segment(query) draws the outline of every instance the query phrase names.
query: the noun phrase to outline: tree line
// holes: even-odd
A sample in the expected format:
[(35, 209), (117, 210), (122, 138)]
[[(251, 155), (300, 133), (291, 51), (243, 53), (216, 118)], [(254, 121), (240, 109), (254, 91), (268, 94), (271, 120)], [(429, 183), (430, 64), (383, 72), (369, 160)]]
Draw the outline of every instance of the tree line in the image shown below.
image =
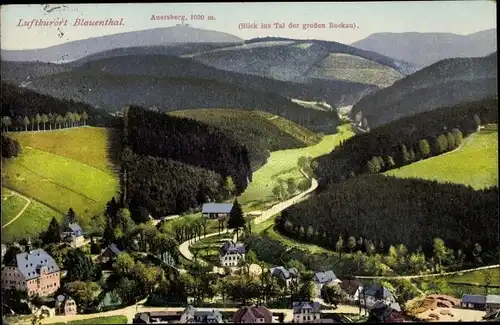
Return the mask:
[(441, 184), (437, 182), (414, 179), (401, 179), (379, 175), (360, 175), (339, 184), (333, 184), (309, 199), (283, 211), (277, 223), (278, 229), (287, 235), (305, 242), (313, 242), (332, 249), (337, 249), (340, 241), (346, 247), (354, 248), (356, 241), (348, 238), (363, 238), (368, 244), (367, 249), (372, 250), (372, 244), (379, 250), (387, 251), (390, 245), (404, 244), (410, 251), (421, 251), (431, 256), (434, 238), (441, 238), (450, 248), (462, 251), (470, 261), (474, 258), (472, 252), (476, 243), (492, 254), (484, 258), (493, 261), (498, 255), (498, 187), (477, 191), (467, 186), (456, 184)]
[(30, 117), (26, 116), (23, 117), (19, 116), (14, 120), (9, 116), (3, 116), (1, 120), (2, 126), (2, 131), (9, 132), (9, 128), (23, 125), (24, 131), (28, 131), (28, 127), (32, 131), (40, 131), (40, 124), (43, 128), (43, 131), (48, 130), (82, 126), (86, 125), (89, 117), (87, 112), (83, 111), (81, 114), (77, 112), (67, 112), (63, 115), (50, 113), (41, 115), (38, 113), (34, 116)]
[(359, 174), (380, 172), (401, 167), (416, 161), (439, 155), (456, 148), (462, 143), (464, 138), (477, 131), (480, 124), (498, 123), (498, 99), (490, 98), (481, 101), (471, 102), (450, 107), (446, 107), (408, 117), (374, 129), (371, 132), (357, 135), (343, 142), (329, 154), (315, 159), (312, 164), (321, 187), (330, 182), (338, 182)]

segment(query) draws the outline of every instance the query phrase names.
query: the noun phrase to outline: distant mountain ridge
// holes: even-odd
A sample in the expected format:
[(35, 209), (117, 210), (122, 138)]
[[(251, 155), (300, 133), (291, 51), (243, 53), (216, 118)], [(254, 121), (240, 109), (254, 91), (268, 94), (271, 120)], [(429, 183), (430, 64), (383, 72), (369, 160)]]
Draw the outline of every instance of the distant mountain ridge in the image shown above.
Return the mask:
[(388, 88), (379, 90), (364, 97), (354, 105), (351, 111), (352, 118), (356, 120), (366, 118), (369, 126), (373, 128), (404, 117), (446, 106), (451, 106), (466, 102), (478, 100), (498, 94), (497, 81), (497, 52), (484, 57), (476, 58), (459, 58), (442, 60), (398, 81)]
[(60, 62), (67, 62), (79, 59), (100, 52), (120, 48), (144, 46), (163, 45), (175, 43), (203, 42), (230, 43), (243, 43), (242, 39), (236, 36), (227, 33), (184, 26), (171, 26), (173, 27), (160, 28), (114, 34), (74, 41), (41, 49), (23, 50), (1, 50), (2, 60), (13, 61), (25, 61)]
[(495, 28), (486, 30), (467, 35), (460, 35), (449, 33), (419, 33), (415, 32), (401, 33), (376, 33), (372, 34), (366, 38), (350, 44), (355, 47), (369, 51), (373, 51), (396, 59), (405, 61), (413, 64), (420, 68), (428, 66), (441, 60), (449, 58), (470, 57), (481, 57), (497, 51), (497, 32)]

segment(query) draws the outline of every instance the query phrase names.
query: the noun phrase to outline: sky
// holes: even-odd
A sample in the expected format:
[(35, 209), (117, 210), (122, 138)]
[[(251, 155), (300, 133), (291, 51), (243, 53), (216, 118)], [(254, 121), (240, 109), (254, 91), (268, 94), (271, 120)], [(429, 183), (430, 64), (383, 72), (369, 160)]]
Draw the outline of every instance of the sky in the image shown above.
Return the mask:
[[(172, 20), (151, 20), (152, 15), (164, 15), (185, 16), (192, 27), (219, 31), (229, 33), (244, 39), (268, 36), (278, 36), (302, 39), (320, 39), (349, 44), (375, 33), (386, 32), (445, 32), (465, 35), (496, 27), (496, 6), (494, 2), (485, 0), (473, 1), (445, 1), (385, 2), (369, 1), (365, 2), (277, 3), (178, 3), (76, 4), (56, 5), (6, 5), (1, 7), (1, 48), (11, 50), (43, 48), (71, 41), (118, 33), (172, 26), (181, 22)], [(84, 19), (90, 21), (109, 19), (122, 21), (122, 25), (112, 26), (74, 26), (76, 19)], [(32, 20), (55, 21), (67, 21), (66, 26), (38, 26), (30, 25)], [(258, 28), (241, 28), (244, 23), (256, 24)], [(285, 28), (274, 28), (274, 23), (284, 23)], [(314, 28), (313, 23), (325, 24), (325, 28)], [(271, 24), (271, 28), (261, 28), (261, 24)], [(342, 24), (349, 24), (349, 28), (338, 28)], [(202, 19), (192, 20), (191, 15)], [(290, 27), (290, 23), (298, 24)]]

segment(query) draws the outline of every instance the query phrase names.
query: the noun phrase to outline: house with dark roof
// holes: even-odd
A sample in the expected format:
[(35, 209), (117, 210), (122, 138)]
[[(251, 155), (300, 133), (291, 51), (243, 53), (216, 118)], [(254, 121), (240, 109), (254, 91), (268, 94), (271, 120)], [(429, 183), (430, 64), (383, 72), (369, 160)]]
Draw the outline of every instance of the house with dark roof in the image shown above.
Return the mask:
[(69, 223), (68, 225), (64, 227), (61, 233), (61, 239), (66, 242), (70, 243), (72, 247), (79, 247), (84, 245), (85, 244), (84, 233), (81, 227), (76, 223)]
[(56, 315), (65, 315), (63, 316), (72, 315), (76, 315), (77, 313), (77, 306), (75, 300), (70, 297), (69, 295), (63, 294), (64, 295), (59, 295), (56, 297), (55, 304), (55, 309)]
[(287, 269), (282, 266), (278, 266), (280, 267), (271, 268), (270, 270), (271, 276), (275, 277), (285, 282), (286, 286), (288, 286), (293, 282), (291, 281), (297, 282), (300, 275), (298, 271), (298, 269), (294, 268)]
[(342, 281), (339, 285), (342, 290), (346, 295), (346, 300), (352, 303), (355, 303), (359, 301), (360, 295), (361, 292), (363, 288), (361, 284), (358, 280), (352, 279), (354, 280), (348, 279), (346, 280), (342, 280)]
[(102, 263), (107, 263), (107, 262), (116, 260), (117, 257), (121, 254), (121, 250), (118, 248), (116, 244), (112, 243), (113, 244), (108, 245), (101, 254), (98, 259)]
[(332, 270), (327, 270), (329, 271), (321, 272), (316, 272), (313, 279), (316, 289), (316, 294), (319, 298), (321, 295), (321, 291), (324, 285), (331, 284), (340, 284), (342, 281), (339, 280)]
[(228, 217), (233, 205), (232, 203), (205, 203), (202, 207), (202, 216), (212, 219), (227, 217)]
[(15, 289), (21, 291), (27, 292), (28, 296), (39, 295), (40, 297), (49, 295), (57, 291), (60, 285), (60, 268), (52, 257), (42, 249), (37, 249), (17, 254), (15, 259), (9, 264), (2, 268), (2, 278), (1, 283), (2, 289)]
[(461, 306), (465, 308), (480, 310), (484, 310), (486, 307), (486, 296), (480, 295), (463, 295), (461, 302)]
[(180, 323), (223, 323), (222, 314), (218, 310), (206, 311), (200, 311), (190, 305), (183, 312), (180, 318)]
[(367, 322), (373, 322), (377, 323), (384, 322), (405, 322), (405, 318), (400, 309), (398, 304), (396, 308), (395, 308), (384, 303), (380, 301), (377, 301), (370, 310), (370, 315)]
[(320, 318), (321, 314), (320, 316), (321, 307), (319, 302), (293, 302), (292, 309), (293, 307), (293, 323), (307, 323), (312, 322)]
[(261, 306), (243, 306), (234, 313), (233, 318), (233, 323), (272, 323), (273, 319), (273, 315), (271, 311), (265, 307)]
[(384, 287), (379, 284), (373, 284), (364, 288), (361, 292), (360, 297), (360, 301), (361, 305), (365, 306), (370, 309), (376, 302), (381, 302), (385, 304), (390, 306), (391, 304), (396, 303), (395, 297), (393, 295), (388, 289)]
[(496, 311), (500, 309), (500, 295), (487, 295), (486, 298), (485, 306), (488, 313), (489, 312)]
[(245, 255), (246, 251), (243, 243), (236, 243), (231, 240), (225, 242), (221, 247), (219, 251), (219, 255), (220, 261), (221, 266), (226, 267), (224, 266), (233, 267), (238, 266), (239, 262), (245, 259)]

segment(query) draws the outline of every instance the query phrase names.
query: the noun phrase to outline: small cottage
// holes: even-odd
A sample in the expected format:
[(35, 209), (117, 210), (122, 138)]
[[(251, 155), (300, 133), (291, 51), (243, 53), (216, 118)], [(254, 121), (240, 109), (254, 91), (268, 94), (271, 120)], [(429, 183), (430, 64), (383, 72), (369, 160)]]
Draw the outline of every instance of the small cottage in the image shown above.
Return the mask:
[(320, 317), (320, 304), (317, 302), (293, 302), (293, 323), (309, 323), (321, 318)]
[(396, 301), (392, 293), (388, 289), (384, 287), (379, 284), (373, 284), (367, 287), (366, 287), (361, 291), (360, 300), (361, 305), (365, 306), (370, 309), (376, 302), (381, 302), (385, 304), (390, 306), (392, 304), (396, 302)]
[(332, 270), (329, 270), (325, 272), (316, 272), (313, 279), (316, 289), (316, 294), (319, 298), (321, 295), (321, 291), (323, 287), (324, 286), (328, 284), (340, 284), (342, 281), (339, 280)]
[(271, 311), (265, 307), (261, 306), (243, 306), (234, 313), (233, 318), (233, 323), (272, 323), (273, 315)]
[(77, 308), (76, 303), (70, 296), (66, 295), (59, 295), (56, 297), (55, 304), (55, 310), (57, 315), (61, 315), (65, 316), (72, 315), (76, 315), (77, 313)]
[(206, 311), (200, 311), (196, 310), (193, 306), (188, 306), (183, 312), (180, 319), (180, 323), (223, 323), (222, 314), (218, 310)]
[(99, 261), (104, 264), (110, 261), (113, 262), (121, 253), (120, 249), (118, 248), (116, 244), (112, 243), (103, 251), (99, 257)]
[(500, 295), (487, 295), (485, 305), (487, 312), (490, 312), (495, 311), (500, 309)]
[(346, 295), (346, 300), (349, 302), (354, 303), (359, 302), (360, 296), (360, 294), (363, 288), (358, 280), (342, 280), (342, 281), (339, 285), (342, 290)]
[(367, 322), (372, 323), (387, 322), (405, 322), (404, 316), (401, 312), (398, 304), (396, 309), (394, 306), (390, 306), (380, 301), (377, 301), (370, 310), (370, 315)]
[(61, 240), (67, 242), (71, 244), (71, 246), (75, 248), (83, 246), (85, 244), (84, 233), (81, 227), (76, 223), (69, 223), (68, 225), (64, 227), (61, 233)]
[(222, 218), (224, 217), (228, 217), (233, 205), (232, 203), (205, 203), (202, 207), (202, 216), (212, 219)]
[(463, 295), (461, 303), (461, 306), (465, 308), (472, 309), (480, 310), (484, 310), (486, 306), (486, 296), (478, 295)]
[(221, 247), (219, 253), (220, 262), (221, 266), (226, 267), (233, 267), (238, 266), (239, 262), (245, 258), (245, 247), (243, 243), (235, 243), (232, 241), (226, 241)]
[(291, 281), (295, 282), (298, 281), (299, 275), (298, 269), (294, 268), (287, 269), (281, 266), (278, 267), (272, 268), (271, 267), (270, 272), (272, 276), (284, 281), (287, 287), (293, 282)]

